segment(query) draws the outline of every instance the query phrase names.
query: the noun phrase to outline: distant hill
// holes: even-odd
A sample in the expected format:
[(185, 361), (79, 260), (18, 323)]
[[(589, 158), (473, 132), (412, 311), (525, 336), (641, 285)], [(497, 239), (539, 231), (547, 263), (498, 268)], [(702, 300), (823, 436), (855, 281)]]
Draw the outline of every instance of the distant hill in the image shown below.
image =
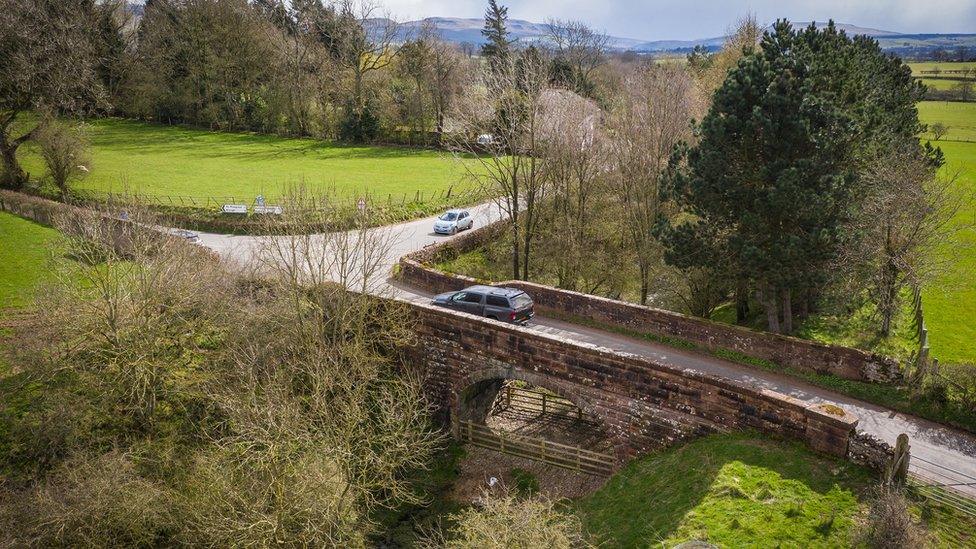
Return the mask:
[[(481, 32), (484, 22), (481, 18), (430, 17), (422, 20), (408, 21), (400, 24), (404, 35), (416, 35), (425, 23), (433, 24), (440, 36), (446, 41), (458, 43), (468, 42), (477, 45), (483, 44), (485, 39)], [(508, 24), (508, 29), (512, 37), (522, 43), (527, 44), (543, 41), (548, 33), (546, 24), (516, 19), (509, 19)], [(609, 36), (609, 44), (612, 49), (619, 50), (630, 50), (644, 42), (638, 39)]]
[[(939, 48), (951, 50), (961, 46), (976, 48), (976, 34), (905, 34), (894, 31), (863, 27), (846, 23), (834, 23), (837, 27), (850, 35), (864, 35), (876, 38), (884, 49), (902, 55), (921, 55)], [(432, 17), (424, 19), (401, 23), (401, 38), (406, 39), (417, 34), (425, 23), (433, 25), (443, 39), (450, 42), (459, 43), (483, 44), (485, 40), (480, 31), (483, 25), (483, 19), (473, 18)], [(725, 40), (724, 36), (687, 40), (659, 40), (651, 41), (609, 35), (609, 46), (616, 51), (631, 51), (645, 53), (684, 52), (700, 45), (712, 50), (718, 50)], [(529, 44), (544, 41), (547, 34), (547, 25), (513, 18), (509, 23), (509, 30), (513, 38), (524, 44)], [(806, 27), (810, 22), (794, 22), (794, 27)]]

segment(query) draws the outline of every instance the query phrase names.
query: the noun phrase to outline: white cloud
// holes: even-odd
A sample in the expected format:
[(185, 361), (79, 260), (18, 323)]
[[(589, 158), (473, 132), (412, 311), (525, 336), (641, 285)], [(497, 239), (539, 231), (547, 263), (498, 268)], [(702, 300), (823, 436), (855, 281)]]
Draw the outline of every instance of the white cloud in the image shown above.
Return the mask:
[[(502, 0), (509, 8), (509, 17), (539, 22), (549, 17), (583, 20), (592, 26), (615, 35), (647, 39), (693, 39), (719, 35), (740, 16), (752, 11), (762, 22), (771, 22), (778, 18), (787, 18), (794, 21), (825, 20), (832, 18), (837, 21), (867, 27), (910, 33), (976, 33), (976, 0), (783, 0)], [(481, 17), (487, 2), (479, 0), (383, 0), (387, 8), (401, 19), (413, 19), (430, 16), (467, 17)]]

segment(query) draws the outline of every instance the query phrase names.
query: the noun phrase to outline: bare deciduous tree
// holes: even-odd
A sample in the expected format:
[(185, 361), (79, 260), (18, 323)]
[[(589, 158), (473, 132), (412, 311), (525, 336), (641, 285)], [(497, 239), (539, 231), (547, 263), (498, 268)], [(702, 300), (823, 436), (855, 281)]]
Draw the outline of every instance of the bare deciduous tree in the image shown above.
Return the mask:
[(565, 90), (549, 90), (544, 93), (540, 103), (542, 122), (540, 138), (544, 175), (550, 183), (547, 204), (548, 215), (546, 221), (546, 253), (557, 274), (557, 283), (560, 287), (576, 290), (578, 283), (583, 282), (585, 291), (592, 293), (614, 272), (603, 262), (595, 269), (583, 268), (592, 259), (598, 259), (598, 241), (605, 236), (610, 223), (599, 222), (598, 216), (605, 198), (605, 189), (601, 187), (608, 167), (606, 138), (602, 123), (602, 112), (592, 101)]
[(624, 213), (624, 223), (629, 234), (629, 245), (635, 253), (640, 275), (640, 303), (647, 303), (652, 271), (661, 261), (662, 250), (653, 233), (659, 219), (672, 213), (668, 205), (661, 200), (662, 175), (667, 166), (676, 145), (691, 138), (691, 121), (695, 106), (691, 79), (683, 68), (672, 65), (648, 65), (637, 70), (629, 77), (620, 106), (610, 119), (613, 136), (611, 141), (613, 170), (611, 179), (614, 191), (620, 199)]
[[(953, 254), (945, 252), (943, 247), (950, 242), (959, 242), (952, 234), (972, 227), (971, 223), (961, 222), (955, 215), (972, 200), (972, 195), (961, 190), (953, 177), (937, 174), (930, 161), (909, 147), (894, 147), (867, 169), (864, 175), (868, 193), (855, 224), (857, 230), (866, 236), (856, 246), (849, 249), (842, 255), (842, 264), (853, 266), (843, 270), (856, 272), (855, 280), (859, 287), (867, 287), (881, 317), (880, 333), (886, 337), (890, 334), (892, 322), (899, 308), (901, 291), (907, 284), (918, 288), (950, 267)], [(936, 254), (936, 247), (943, 249)]]
[(703, 101), (707, 104), (711, 102), (711, 97), (725, 80), (729, 70), (735, 67), (746, 52), (756, 47), (763, 34), (763, 29), (754, 15), (750, 13), (739, 19), (728, 31), (722, 49), (711, 57), (708, 68), (701, 74), (698, 80), (699, 90)]
[(556, 503), (538, 496), (525, 499), (518, 499), (512, 495), (484, 493), (476, 505), (452, 516), (452, 527), (446, 531), (435, 532), (425, 542), (428, 547), (445, 547), (455, 549), (530, 547), (546, 547), (564, 549), (595, 547), (586, 535), (578, 518), (558, 510)]
[(459, 128), (452, 133), (450, 146), (454, 151), (475, 156), (479, 161), (465, 164), (469, 176), (478, 181), (489, 196), (493, 196), (506, 217), (512, 233), (512, 271), (515, 278), (528, 279), (532, 242), (537, 233), (539, 221), (539, 204), (546, 191), (547, 181), (542, 165), (540, 132), (543, 126), (542, 111), (543, 99), (548, 86), (548, 64), (536, 49), (528, 49), (515, 59), (496, 63), (492, 70), (483, 72), (481, 82), (468, 88), (466, 95), (458, 103), (453, 120)]
[(593, 73), (605, 62), (610, 38), (605, 34), (596, 32), (581, 21), (553, 19), (548, 19), (545, 25), (547, 36), (553, 47), (557, 71), (563, 64), (570, 74), (556, 76), (570, 86), (573, 91), (585, 96), (593, 97)]
[(61, 194), (62, 200), (67, 200), (70, 192), (70, 184), (81, 179), (91, 170), (91, 157), (89, 151), (89, 144), (85, 130), (82, 125), (70, 126), (66, 123), (52, 118), (45, 121), (38, 131), (35, 137), (39, 149), (48, 169), (48, 175)]

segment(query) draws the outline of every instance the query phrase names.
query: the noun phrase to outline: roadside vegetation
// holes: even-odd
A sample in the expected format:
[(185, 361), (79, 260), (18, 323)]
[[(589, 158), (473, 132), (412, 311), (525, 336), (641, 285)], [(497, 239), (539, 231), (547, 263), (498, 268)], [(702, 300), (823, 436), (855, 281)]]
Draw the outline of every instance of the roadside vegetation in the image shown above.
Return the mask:
[[(0, 420), (0, 545), (82, 546), (179, 544), (268, 545), (285, 541), (322, 546), (360, 545), (376, 530), (378, 510), (422, 501), (408, 472), (427, 467), (444, 438), (431, 425), (416, 376), (398, 357), (397, 348), (409, 343), (409, 326), (395, 304), (348, 292), (362, 289), (373, 272), (364, 264), (336, 279), (337, 263), (351, 251), (342, 231), (317, 238), (283, 237), (261, 252), (271, 270), (259, 281), (226, 269), (204, 249), (174, 239), (161, 239), (137, 225), (111, 228), (94, 212), (59, 221), (68, 237), (58, 240), (73, 261), (57, 263), (24, 324), (13, 328), (6, 350), (9, 365), (2, 378)], [(281, 262), (284, 250), (307, 257), (329, 256), (308, 273), (307, 287)], [(368, 231), (356, 242), (357, 250), (384, 246), (380, 234)]]

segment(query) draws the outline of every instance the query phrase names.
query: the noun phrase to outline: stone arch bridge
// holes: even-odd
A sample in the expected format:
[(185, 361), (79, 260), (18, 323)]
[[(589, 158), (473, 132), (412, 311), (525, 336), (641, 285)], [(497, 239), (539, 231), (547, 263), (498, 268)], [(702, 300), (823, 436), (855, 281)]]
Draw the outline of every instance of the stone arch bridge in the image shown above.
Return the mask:
[(613, 351), (426, 304), (411, 303), (416, 318), (417, 345), (411, 350), (411, 358), (424, 368), (426, 393), (437, 409), (437, 416), (446, 428), (460, 420), (482, 422), (504, 380), (521, 380), (549, 390), (572, 402), (601, 424), (614, 447), (618, 465), (636, 456), (687, 437), (717, 431), (752, 429), (803, 441), (813, 450), (841, 457), (845, 456), (858, 419), (838, 408), (808, 405), (788, 396), (660, 363), (645, 357)]

